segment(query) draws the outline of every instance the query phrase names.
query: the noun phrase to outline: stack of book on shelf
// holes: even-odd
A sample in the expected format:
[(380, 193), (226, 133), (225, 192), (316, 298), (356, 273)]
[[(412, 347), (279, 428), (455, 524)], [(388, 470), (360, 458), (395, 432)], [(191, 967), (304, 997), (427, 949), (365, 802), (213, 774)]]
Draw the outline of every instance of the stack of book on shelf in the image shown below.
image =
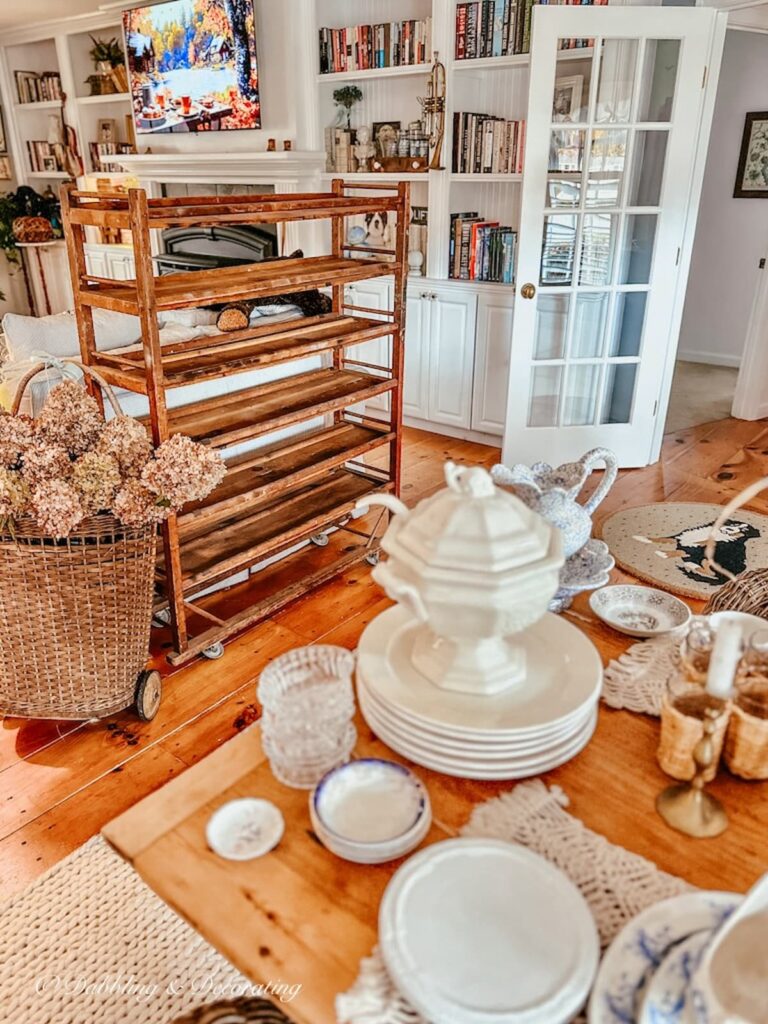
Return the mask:
[(119, 161), (110, 160), (109, 157), (121, 154), (128, 154), (134, 152), (134, 147), (128, 143), (102, 142), (90, 142), (89, 147), (92, 167), (97, 171), (106, 166), (113, 165)]
[[(455, 60), (505, 56), (530, 52), (532, 13), (534, 2), (571, 5), (605, 5), (609, 0), (480, 0), (480, 2), (458, 3), (456, 9), (455, 48)], [(594, 44), (592, 39), (562, 39), (560, 48), (569, 49), (586, 47)]]
[(352, 149), (353, 141), (353, 130), (339, 127), (326, 127), (325, 132), (326, 172), (337, 173), (345, 174), (353, 172), (358, 167)]
[(450, 278), (500, 283), (514, 285), (517, 239), (517, 232), (509, 226), (502, 225), (497, 221), (485, 221), (476, 211), (451, 214), (451, 224), (449, 254), (449, 274)]
[(28, 140), (27, 145), (31, 171), (38, 172), (62, 173), (66, 171), (66, 153), (64, 145), (60, 143), (49, 143), (45, 141), (36, 141)]
[(508, 120), (491, 115), (461, 112), (454, 112), (452, 172), (461, 174), (468, 173), (519, 174), (522, 170), (525, 136), (525, 121)]
[(320, 51), (320, 73), (324, 74), (421, 64), (430, 60), (432, 19), (427, 19), (354, 26), (340, 29), (324, 28), (319, 29)]
[(19, 70), (14, 72), (18, 99), (20, 103), (40, 102), (58, 100), (62, 98), (61, 80), (58, 72), (36, 72)]

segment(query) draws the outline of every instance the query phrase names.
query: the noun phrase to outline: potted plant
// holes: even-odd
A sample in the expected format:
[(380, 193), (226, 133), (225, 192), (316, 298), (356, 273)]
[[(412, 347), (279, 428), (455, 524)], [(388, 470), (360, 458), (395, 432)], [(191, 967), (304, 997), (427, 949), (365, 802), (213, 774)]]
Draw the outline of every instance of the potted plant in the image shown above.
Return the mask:
[(90, 38), (93, 44), (89, 54), (95, 66), (96, 74), (89, 76), (87, 81), (91, 89), (91, 95), (104, 95), (120, 91), (119, 84), (115, 79), (115, 69), (124, 67), (124, 54), (118, 39), (114, 37), (108, 40), (97, 38), (91, 34)]
[(359, 87), (353, 85), (349, 85), (334, 90), (333, 99), (337, 106), (346, 112), (346, 125), (347, 129), (351, 129), (351, 110), (353, 106), (363, 98), (363, 94)]

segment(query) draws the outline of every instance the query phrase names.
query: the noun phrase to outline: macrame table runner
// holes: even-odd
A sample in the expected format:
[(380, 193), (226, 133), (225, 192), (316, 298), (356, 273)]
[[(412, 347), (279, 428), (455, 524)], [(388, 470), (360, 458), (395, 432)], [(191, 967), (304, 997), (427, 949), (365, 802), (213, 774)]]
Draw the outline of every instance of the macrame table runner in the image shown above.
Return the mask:
[[(568, 799), (559, 787), (548, 787), (539, 779), (519, 784), (511, 791), (476, 807), (468, 823), (460, 832), (464, 836), (495, 838), (524, 845), (547, 859), (566, 874), (582, 892), (594, 916), (603, 948), (608, 945), (624, 925), (642, 910), (662, 899), (688, 891), (693, 888), (682, 880), (659, 870), (648, 860), (612, 843), (586, 827), (566, 810)], [(344, 1024), (428, 1024), (401, 997), (391, 983), (378, 949), (362, 963), (359, 977), (351, 990), (337, 997), (337, 1019)]]
[[(651, 862), (614, 844), (586, 827), (565, 810), (569, 800), (559, 787), (548, 787), (539, 779), (517, 785), (512, 791), (476, 807), (468, 824), (461, 831), (461, 835), (501, 839), (520, 843), (547, 858), (573, 880), (590, 905), (604, 949), (625, 924), (648, 905), (691, 888), (685, 882), (657, 869)], [(602, 698), (609, 707), (659, 716), (666, 684), (679, 665), (679, 635), (674, 633), (635, 644), (605, 669)], [(344, 1024), (427, 1024), (398, 993), (389, 977), (378, 949), (362, 962), (358, 978), (351, 990), (337, 997), (337, 1019)]]

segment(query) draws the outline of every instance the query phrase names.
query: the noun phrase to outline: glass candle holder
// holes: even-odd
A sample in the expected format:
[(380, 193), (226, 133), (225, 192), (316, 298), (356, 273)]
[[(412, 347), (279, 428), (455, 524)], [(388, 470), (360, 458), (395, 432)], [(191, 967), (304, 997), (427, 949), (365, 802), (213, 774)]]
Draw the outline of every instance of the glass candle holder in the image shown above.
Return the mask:
[(705, 684), (715, 640), (715, 634), (706, 617), (702, 616), (693, 616), (686, 633), (681, 641), (680, 652), (681, 667), (687, 682)]
[(356, 731), (352, 721), (355, 709), (352, 681), (355, 657), (346, 649), (329, 645), (314, 645), (291, 650), (269, 663), (260, 675), (258, 698), (264, 710), (261, 726), (264, 749), (274, 775), (284, 784), (297, 788), (311, 789), (325, 773), (348, 759), (356, 740)]
[(732, 715), (727, 734), (724, 755), (725, 763), (732, 773), (742, 778), (753, 780), (768, 780), (768, 676), (757, 671), (758, 663), (752, 662), (753, 673), (746, 676), (737, 688)]
[(700, 684), (692, 683), (682, 676), (675, 676), (669, 683), (662, 703), (661, 718), (661, 735), (657, 756), (659, 765), (666, 774), (675, 779), (688, 781), (692, 779), (696, 771), (693, 752), (704, 734), (704, 723), (709, 718), (713, 719), (714, 727), (711, 732), (712, 752), (711, 763), (704, 771), (702, 777), (705, 782), (711, 781), (716, 775), (730, 715), (730, 704), (710, 694)]
[(749, 638), (740, 662), (737, 678), (737, 685), (742, 689), (753, 684), (768, 684), (768, 628), (755, 631)]

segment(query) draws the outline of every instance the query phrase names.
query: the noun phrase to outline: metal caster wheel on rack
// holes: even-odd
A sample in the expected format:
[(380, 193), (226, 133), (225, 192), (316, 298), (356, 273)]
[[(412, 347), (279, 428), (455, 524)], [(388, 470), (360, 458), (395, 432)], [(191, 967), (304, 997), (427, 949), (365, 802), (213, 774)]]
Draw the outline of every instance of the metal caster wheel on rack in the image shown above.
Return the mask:
[(169, 609), (165, 608), (155, 613), (152, 620), (154, 626), (166, 626), (170, 624), (171, 620), (171, 614)]
[(311, 543), (312, 543), (319, 547), (324, 547), (328, 545), (329, 541), (327, 534), (323, 533), (319, 533), (311, 536), (310, 539)]
[(210, 660), (216, 660), (221, 658), (224, 653), (224, 644), (221, 642), (217, 642), (202, 651), (202, 656)]
[(159, 709), (162, 697), (162, 680), (160, 674), (157, 670), (142, 670), (138, 676), (135, 694), (135, 709), (140, 720), (144, 722), (151, 722), (155, 717)]
[(371, 566), (375, 566), (379, 564), (380, 560), (380, 551), (376, 550), (371, 552), (366, 555), (364, 560)]

